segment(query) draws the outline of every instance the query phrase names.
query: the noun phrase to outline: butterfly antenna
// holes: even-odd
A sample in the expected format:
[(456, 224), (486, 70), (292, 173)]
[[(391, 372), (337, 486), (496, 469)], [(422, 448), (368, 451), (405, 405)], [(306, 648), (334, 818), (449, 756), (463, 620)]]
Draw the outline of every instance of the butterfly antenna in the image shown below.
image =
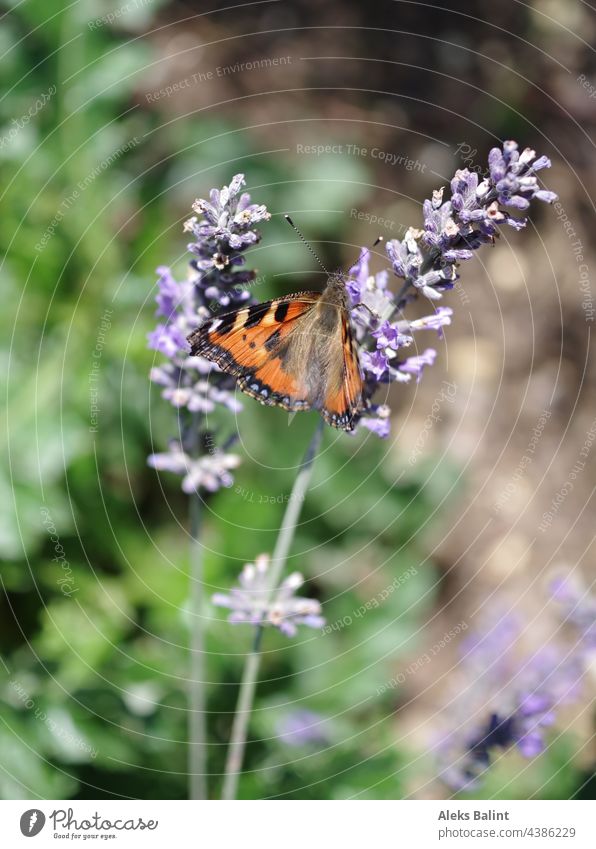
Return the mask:
[[(380, 234), (376, 239), (374, 243), (368, 249), (369, 251), (373, 249), (379, 244), (384, 241), (384, 237)], [(353, 263), (347, 268), (351, 268), (354, 263)]]
[(329, 272), (320, 259), (312, 247), (309, 243), (305, 238), (302, 233), (294, 223), (290, 216), (286, 214), (284, 217), (289, 224), (294, 230), (307, 248), (316, 260), (326, 274), (329, 275)]
[[(352, 307), (353, 310), (357, 307), (364, 307), (368, 311), (372, 318), (377, 319), (381, 317), (364, 302), (359, 302)], [(369, 251), (375, 248), (379, 244), (384, 241), (384, 237), (381, 235), (379, 235), (371, 247), (368, 249)]]
[(384, 237), (381, 235), (379, 235), (374, 242), (368, 249), (369, 251), (374, 249), (379, 244), (384, 241)]

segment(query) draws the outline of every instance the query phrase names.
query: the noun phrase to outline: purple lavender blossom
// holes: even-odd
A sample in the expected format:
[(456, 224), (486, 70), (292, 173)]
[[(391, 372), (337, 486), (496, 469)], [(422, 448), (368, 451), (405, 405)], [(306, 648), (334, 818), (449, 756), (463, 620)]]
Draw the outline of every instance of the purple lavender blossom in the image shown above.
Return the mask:
[(436, 353), (430, 348), (402, 360), (400, 351), (412, 344), (414, 335), (419, 331), (431, 329), (442, 335), (444, 327), (451, 323), (452, 310), (439, 305), (433, 314), (413, 321), (406, 321), (403, 311), (407, 304), (421, 294), (432, 302), (439, 300), (458, 280), (457, 263), (473, 258), (476, 249), (495, 240), (499, 225), (508, 225), (518, 230), (526, 225), (525, 219), (512, 216), (510, 210), (526, 210), (532, 200), (552, 203), (557, 195), (540, 187), (535, 173), (551, 165), (547, 157), (537, 158), (533, 150), (527, 149), (520, 153), (516, 142), (508, 141), (501, 147), (490, 150), (487, 176), (483, 179), (467, 169), (458, 170), (450, 184), (451, 198), (444, 200), (444, 189), (436, 190), (423, 206), (424, 229), (409, 228), (401, 240), (395, 239), (387, 242), (386, 251), (396, 277), (403, 281), (397, 295), (390, 290), (386, 271), (372, 276), (369, 271), (370, 251), (362, 249), (358, 260), (348, 273), (346, 283), (352, 304), (352, 320), (361, 350), (360, 359), (365, 379), (365, 398), (370, 404), (361, 417), (360, 424), (384, 438), (390, 432), (386, 420), (379, 420), (377, 408), (370, 402), (378, 387), (397, 381), (406, 382), (414, 375), (419, 382), (424, 366), (434, 363)]
[(422, 376), (423, 371), (425, 367), (433, 365), (437, 355), (434, 349), (428, 347), (422, 354), (409, 357), (399, 366), (400, 371), (406, 374), (416, 376), (416, 381), (419, 382)]
[(226, 607), (231, 611), (227, 621), (234, 623), (274, 626), (287, 636), (294, 636), (297, 632), (297, 626), (302, 624), (312, 628), (320, 628), (326, 623), (321, 614), (321, 605), (317, 600), (299, 597), (295, 597), (295, 593), (304, 583), (302, 576), (296, 572), (289, 575), (272, 594), (268, 584), (270, 560), (268, 555), (260, 555), (254, 564), (246, 564), (239, 577), (239, 585), (232, 588), (229, 594), (216, 593), (212, 597), (212, 601), (216, 606)]
[(234, 481), (229, 471), (240, 464), (240, 458), (235, 455), (218, 451), (195, 458), (190, 457), (183, 449), (179, 441), (171, 440), (168, 452), (152, 454), (148, 457), (148, 463), (151, 467), (161, 471), (168, 471), (183, 476), (182, 489), (187, 495), (197, 491), (201, 488), (209, 492), (215, 492), (221, 487), (230, 487)]
[(544, 751), (547, 745), (546, 732), (555, 721), (555, 710), (579, 696), (587, 661), (579, 644), (568, 646), (552, 641), (546, 645), (530, 651), (522, 647), (522, 624), (510, 614), (505, 614), (484, 631), (475, 633), (461, 643), (461, 682), (447, 712), (449, 730), (436, 748), (441, 778), (455, 790), (470, 790), (477, 786), (484, 771), (489, 768), (496, 753), (515, 747), (525, 758), (532, 758)]
[[(271, 217), (264, 206), (250, 203), (250, 195), (240, 192), (245, 178), (240, 174), (220, 190), (212, 189), (209, 200), (196, 200), (193, 206), (194, 215), (183, 227), (197, 239), (188, 246), (192, 256), (187, 280), (177, 282), (168, 266), (158, 267), (157, 317), (161, 319), (148, 337), (148, 346), (166, 356), (168, 361), (151, 369), (150, 380), (162, 388), (161, 396), (189, 420), (191, 414), (212, 414), (220, 406), (235, 414), (243, 408), (235, 394), (235, 380), (205, 358), (189, 356), (186, 337), (207, 318), (224, 308), (231, 308), (253, 301), (246, 287), (254, 278), (255, 272), (244, 268), (244, 252), (259, 241), (260, 235), (254, 228), (255, 224)], [(154, 468), (170, 471), (183, 477), (182, 487), (185, 492), (196, 491), (199, 486), (210, 492), (232, 483), (230, 470), (238, 464), (238, 458), (210, 448), (210, 456), (197, 459), (190, 456), (195, 452), (197, 422), (183, 421), (180, 439), (171, 443), (168, 453), (150, 455), (149, 462)]]
[(360, 426), (364, 427), (381, 438), (388, 438), (390, 431), (390, 417), (391, 411), (388, 405), (371, 405), (366, 416), (361, 419)]
[(429, 329), (436, 330), (440, 338), (442, 338), (442, 328), (447, 325), (451, 324), (451, 317), (453, 313), (452, 309), (448, 307), (438, 307), (434, 314), (409, 322), (409, 330), (411, 332), (423, 329)]
[(328, 745), (330, 737), (324, 726), (329, 722), (326, 718), (310, 710), (304, 709), (296, 709), (284, 715), (276, 724), (277, 735), (281, 742), (292, 747), (299, 747), (307, 745)]
[(384, 319), (377, 328), (370, 333), (377, 341), (377, 349), (384, 350), (388, 348), (397, 351), (400, 347), (409, 346), (412, 341), (412, 337), (401, 333), (398, 324), (392, 324)]
[(494, 147), (489, 154), (489, 167), (491, 180), (497, 192), (497, 199), (500, 204), (523, 210), (529, 207), (531, 198), (535, 198), (550, 203), (557, 199), (554, 193), (541, 189), (535, 176), (536, 172), (551, 165), (550, 161), (545, 155), (536, 160), (536, 152), (527, 148), (520, 154), (516, 142), (508, 141), (503, 146), (502, 150)]
[(578, 635), (581, 647), (588, 652), (596, 650), (596, 597), (585, 589), (580, 579), (567, 576), (559, 576), (552, 582), (551, 589), (553, 597), (562, 607), (565, 617), (565, 622), (574, 628)]
[(381, 350), (378, 349), (372, 352), (364, 350), (360, 356), (360, 362), (365, 374), (372, 376), (378, 383), (384, 375), (388, 373), (389, 367), (389, 360), (386, 354)]

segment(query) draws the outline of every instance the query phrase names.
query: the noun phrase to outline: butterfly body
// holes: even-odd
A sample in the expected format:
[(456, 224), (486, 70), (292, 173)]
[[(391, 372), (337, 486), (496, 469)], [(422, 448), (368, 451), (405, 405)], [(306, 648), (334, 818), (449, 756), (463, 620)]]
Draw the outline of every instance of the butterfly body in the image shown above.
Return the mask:
[(319, 410), (329, 425), (346, 430), (353, 430), (358, 413), (363, 410), (363, 387), (357, 352), (350, 323), (348, 294), (341, 276), (331, 276), (323, 292), (303, 292), (226, 313), (209, 320), (188, 337), (192, 355), (204, 357), (218, 364), (222, 370), (235, 376), (242, 391), (267, 405), (276, 405), (292, 412), (311, 409)]

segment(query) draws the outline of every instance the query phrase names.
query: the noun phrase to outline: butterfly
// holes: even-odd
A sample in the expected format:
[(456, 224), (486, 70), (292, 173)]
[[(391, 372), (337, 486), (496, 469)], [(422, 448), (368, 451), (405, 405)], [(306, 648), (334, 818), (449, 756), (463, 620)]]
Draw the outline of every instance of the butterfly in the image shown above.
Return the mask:
[(220, 314), (208, 320), (188, 337), (192, 356), (201, 356), (216, 363), (223, 371), (236, 377), (239, 389), (266, 405), (277, 406), (291, 412), (313, 409), (319, 411), (327, 424), (351, 432), (365, 406), (363, 379), (349, 314), (349, 297), (342, 275), (331, 275), (323, 292), (305, 291)]

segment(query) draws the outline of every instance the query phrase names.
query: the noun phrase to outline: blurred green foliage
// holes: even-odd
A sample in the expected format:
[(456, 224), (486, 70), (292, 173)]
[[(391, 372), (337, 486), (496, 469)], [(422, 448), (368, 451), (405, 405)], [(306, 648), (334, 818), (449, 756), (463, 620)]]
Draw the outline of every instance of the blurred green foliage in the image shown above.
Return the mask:
[[(51, 101), (0, 150), (2, 283), (2, 379), (10, 413), (2, 428), (0, 543), (3, 596), (0, 630), (5, 671), (0, 710), (0, 797), (92, 797), (184, 798), (187, 794), (185, 688), (188, 660), (186, 500), (173, 477), (159, 477), (146, 467), (146, 454), (162, 447), (175, 428), (174, 414), (147, 381), (153, 354), (146, 349), (146, 333), (153, 325), (154, 267), (174, 259), (181, 274), (186, 264), (181, 224), (193, 198), (243, 170), (255, 197), (276, 212), (253, 259), (268, 277), (258, 297), (291, 290), (301, 278), (287, 269), (308, 270), (309, 257), (288, 232), (279, 213), (309, 208), (315, 191), (319, 210), (341, 211), (365, 193), (366, 165), (357, 158), (296, 162), (290, 182), (282, 159), (257, 153), (229, 117), (193, 116), (173, 122), (135, 97), (140, 74), (157, 59), (148, 43), (106, 26), (90, 30), (87, 21), (104, 10), (92, 4), (58, 5), (52, 18), (35, 31), (36, 21), (48, 18), (46, 2), (28, 0), (3, 19), (0, 38), (5, 95), (0, 104), (0, 136), (53, 84), (57, 90)], [(417, 573), (380, 607), (327, 635), (309, 632), (292, 641), (267, 633), (261, 688), (241, 793), (246, 796), (399, 798), (405, 792), (410, 760), (394, 743), (393, 713), (401, 694), (376, 695), (399, 658), (416, 651), (422, 624), (436, 600), (437, 570), (417, 544), (417, 532), (457, 472), (443, 465), (424, 491), (415, 475), (397, 486), (380, 444), (328, 434), (305, 507), (294, 550), (309, 552), (289, 565), (317, 578), (305, 588), (323, 601), (328, 622), (342, 621), (413, 565)], [(205, 535), (208, 591), (229, 587), (246, 558), (271, 550), (284, 505), (258, 498), (289, 494), (297, 462), (313, 428), (312, 416), (298, 416), (289, 431), (285, 414), (248, 403), (242, 416), (243, 458), (235, 487), (209, 499)], [(210, 773), (222, 772), (242, 658), (252, 638), (248, 629), (230, 626), (208, 605)], [(279, 738), (276, 725), (298, 706), (333, 718), (325, 745), (290, 747)], [(107, 309), (111, 320), (99, 362), (99, 426), (90, 430), (90, 379), (101, 321)], [(309, 212), (306, 226), (327, 241), (337, 235), (337, 215)], [(59, 544), (72, 574), (72, 595), (60, 591)], [(558, 770), (551, 764), (556, 792), (568, 793), (569, 768)], [(62, 216), (40, 250), (35, 249), (60, 211)]]

